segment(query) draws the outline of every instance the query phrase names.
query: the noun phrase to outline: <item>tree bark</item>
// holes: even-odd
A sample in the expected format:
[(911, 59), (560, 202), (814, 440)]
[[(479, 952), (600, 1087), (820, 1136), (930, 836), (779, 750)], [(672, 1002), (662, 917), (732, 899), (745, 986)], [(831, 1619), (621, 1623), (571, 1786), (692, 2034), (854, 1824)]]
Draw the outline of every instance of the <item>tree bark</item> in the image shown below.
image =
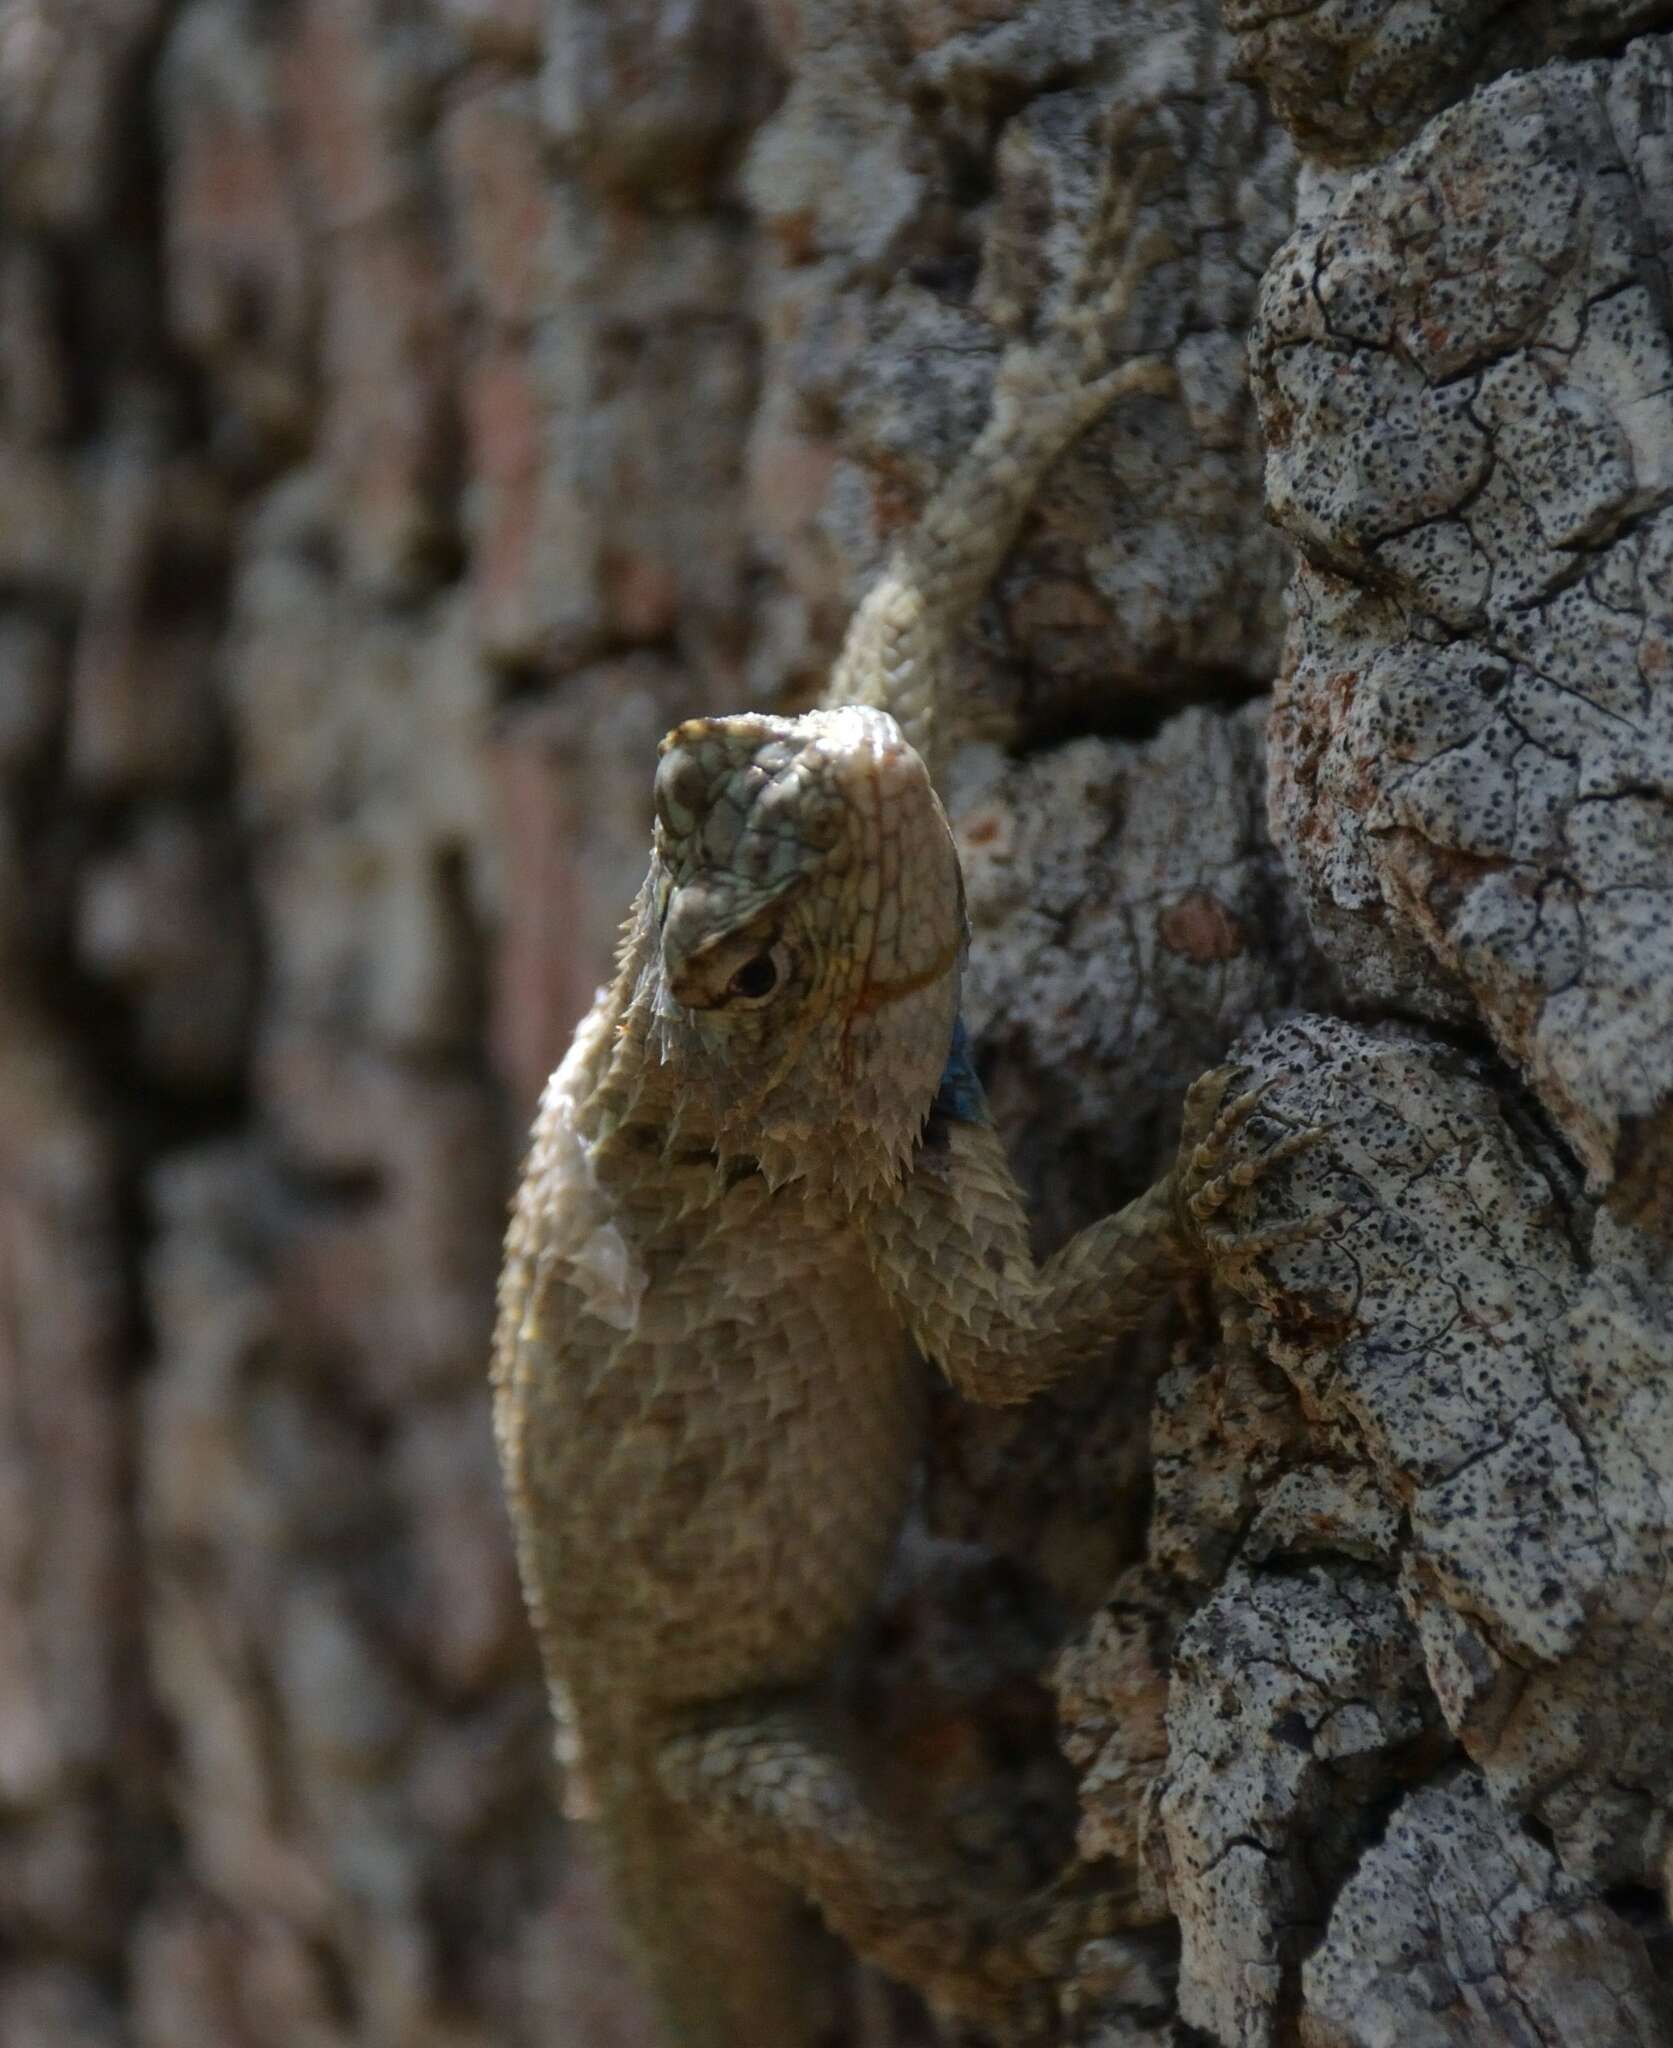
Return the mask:
[[(970, 1855), (1031, 1883), (1077, 1847), (1134, 1905), (1063, 1986), (1066, 2043), (1673, 2044), (1673, 1606), (1673, 717), (1673, 37), (1643, 0), (1225, 0), (598, 0), (33, 0), (0, 13), (0, 2036), (22, 2048), (646, 2048), (584, 1848), (566, 1827), (494, 1477), (483, 1378), (500, 1219), (532, 1097), (590, 996), (643, 865), (655, 738), (686, 712), (809, 702), (888, 543), (979, 427), (1005, 324), (1074, 260), (1112, 111), (1168, 164), (1140, 225), (1171, 249), (1132, 314), (1131, 346), (1172, 354), (1181, 396), (1124, 403), (1061, 461), (967, 642), (972, 743), (952, 779), (974, 931), (968, 1021), (1045, 1246), (1143, 1185), (1169, 1150), (1185, 1085), (1230, 1050), (1271, 1085), (1249, 1143), (1312, 1123), (1321, 1139), (1240, 1199), (1233, 1228), (1296, 1235), (1225, 1270), (1093, 1380), (1015, 1413), (939, 1404), (921, 1504), (855, 1662), (855, 1701)], [(906, 1998), (841, 1966), (810, 1989), (839, 2048), (954, 2041)]]

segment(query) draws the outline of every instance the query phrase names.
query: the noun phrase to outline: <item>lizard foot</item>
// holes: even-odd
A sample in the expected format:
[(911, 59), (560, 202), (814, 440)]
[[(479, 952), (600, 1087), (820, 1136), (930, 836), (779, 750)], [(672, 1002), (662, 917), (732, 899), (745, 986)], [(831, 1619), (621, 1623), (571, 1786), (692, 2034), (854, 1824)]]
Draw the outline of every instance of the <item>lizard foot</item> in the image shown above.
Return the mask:
[[(1153, 139), (1148, 147), (1140, 145), (1141, 116), (1135, 112), (1121, 115), (1099, 129), (1098, 187), (1077, 259), (1064, 282), (1061, 300), (1045, 331), (1028, 340), (1023, 331), (1031, 309), (1020, 304), (1000, 309), (996, 317), (1015, 334), (1004, 360), (995, 396), (1007, 404), (1066, 409), (1079, 431), (1121, 398), (1139, 396), (1178, 396), (1177, 367), (1165, 353), (1130, 353), (1115, 345), (1147, 276), (1182, 253), (1158, 217), (1169, 188), (1183, 176), (1175, 152)], [(1153, 216), (1146, 225), (1142, 218), (1148, 206)]]
[(1241, 1261), (1318, 1234), (1323, 1219), (1308, 1217), (1257, 1232), (1240, 1231), (1221, 1219), (1226, 1206), (1284, 1162), (1311, 1148), (1327, 1134), (1323, 1126), (1305, 1126), (1288, 1130), (1263, 1151), (1226, 1165), (1227, 1156), (1279, 1077), (1273, 1076), (1234, 1096), (1231, 1091), (1240, 1070), (1226, 1065), (1201, 1078), (1188, 1090), (1177, 1171), (1179, 1210), (1190, 1234), (1216, 1263), (1235, 1258)]
[(959, 2017), (978, 2022), (1008, 2048), (1031, 2048), (1060, 2040), (1063, 2026), (1061, 1996), (1081, 1949), (1127, 1925), (1128, 1902), (1118, 1891), (1090, 1889), (1084, 1873), (1076, 1871), (1036, 1894), (973, 1917), (956, 1947), (958, 1962), (940, 1972), (930, 1988), (931, 1999)]

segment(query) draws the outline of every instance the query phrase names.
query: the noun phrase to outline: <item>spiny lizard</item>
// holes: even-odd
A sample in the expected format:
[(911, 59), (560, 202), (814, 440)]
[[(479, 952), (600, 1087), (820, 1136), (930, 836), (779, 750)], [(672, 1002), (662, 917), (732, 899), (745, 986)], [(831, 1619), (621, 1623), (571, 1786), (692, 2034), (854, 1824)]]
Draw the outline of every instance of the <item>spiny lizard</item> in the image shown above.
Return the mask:
[(820, 710), (798, 718), (750, 715), (689, 720), (662, 742), (651, 867), (625, 928), (617, 969), (546, 1089), (509, 1234), (496, 1342), (496, 1419), (524, 1586), (549, 1678), (600, 1822), (618, 1904), (675, 2040), (693, 2048), (794, 2048), (810, 2039), (789, 1933), (793, 1900), (807, 1898), (862, 1955), (1008, 2039), (1050, 2038), (1053, 1986), (1089, 1923), (1067, 1894), (1008, 1900), (986, 1894), (889, 1811), (826, 1713), (819, 1692), (871, 1602), (906, 1508), (925, 1415), (925, 1359), (979, 1402), (1018, 1402), (1094, 1360), (1207, 1254), (1216, 1209), (1253, 1168), (1224, 1169), (1225, 1140), (1248, 1111), (1221, 1071), (1192, 1090), (1178, 1163), (1152, 1190), (1036, 1265), (1023, 1207), (957, 1038), (965, 918), (958, 855), (932, 779), (953, 649), (1050, 464), (1119, 395), (1173, 388), (1165, 359), (1109, 360), (1109, 336), (1154, 254), (1131, 233), (1141, 178), (1111, 175), (1107, 202), (1051, 331), (1004, 351), (985, 429), (930, 502), (855, 616)]

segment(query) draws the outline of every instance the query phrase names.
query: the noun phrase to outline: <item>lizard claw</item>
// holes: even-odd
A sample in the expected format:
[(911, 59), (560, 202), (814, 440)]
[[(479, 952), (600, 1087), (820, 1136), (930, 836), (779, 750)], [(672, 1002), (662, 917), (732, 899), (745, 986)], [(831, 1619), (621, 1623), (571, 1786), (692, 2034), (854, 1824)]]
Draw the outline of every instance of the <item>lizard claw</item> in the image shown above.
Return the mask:
[[(1241, 1160), (1200, 1183), (1187, 1200), (1192, 1216), (1199, 1222), (1205, 1222), (1236, 1194), (1251, 1187), (1282, 1161), (1314, 1146), (1325, 1134), (1322, 1126), (1307, 1126), (1289, 1132), (1261, 1154)], [(1214, 1146), (1207, 1140), (1192, 1154), (1191, 1171), (1201, 1171), (1217, 1163), (1224, 1150), (1224, 1141)], [(1251, 1092), (1257, 1097), (1265, 1090)]]
[(1262, 1152), (1225, 1164), (1228, 1154), (1279, 1078), (1273, 1075), (1234, 1096), (1231, 1091), (1238, 1069), (1224, 1066), (1199, 1080), (1188, 1093), (1178, 1169), (1180, 1209), (1188, 1230), (1214, 1264), (1244, 1260), (1317, 1235), (1326, 1219), (1310, 1217), (1257, 1232), (1243, 1232), (1218, 1219), (1228, 1203), (1261, 1181), (1279, 1165), (1316, 1145), (1327, 1134), (1324, 1126), (1305, 1126), (1288, 1130)]
[(1007, 2048), (1032, 2048), (1062, 2039), (1061, 1993), (1078, 1953), (1089, 1943), (1128, 1925), (1131, 1905), (1118, 1891), (1094, 1889), (1079, 1868), (1029, 1898), (1000, 1909), (972, 1934), (964, 1970), (938, 1988), (948, 2010), (976, 2018)]
[(1342, 1212), (1334, 1210), (1324, 1217), (1311, 1216), (1256, 1232), (1244, 1232), (1225, 1226), (1208, 1227), (1199, 1232), (1200, 1241), (1216, 1264), (1228, 1264), (1235, 1260), (1240, 1262), (1317, 1237)]

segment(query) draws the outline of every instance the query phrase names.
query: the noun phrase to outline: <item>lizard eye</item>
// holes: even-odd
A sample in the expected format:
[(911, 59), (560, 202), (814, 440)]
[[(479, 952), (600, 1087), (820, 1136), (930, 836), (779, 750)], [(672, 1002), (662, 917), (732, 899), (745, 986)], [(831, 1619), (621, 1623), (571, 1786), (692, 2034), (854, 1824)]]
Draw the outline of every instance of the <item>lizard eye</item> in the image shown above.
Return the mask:
[(772, 995), (785, 977), (788, 965), (787, 950), (783, 945), (777, 945), (746, 960), (733, 975), (727, 985), (727, 996), (752, 1005), (762, 1002)]

